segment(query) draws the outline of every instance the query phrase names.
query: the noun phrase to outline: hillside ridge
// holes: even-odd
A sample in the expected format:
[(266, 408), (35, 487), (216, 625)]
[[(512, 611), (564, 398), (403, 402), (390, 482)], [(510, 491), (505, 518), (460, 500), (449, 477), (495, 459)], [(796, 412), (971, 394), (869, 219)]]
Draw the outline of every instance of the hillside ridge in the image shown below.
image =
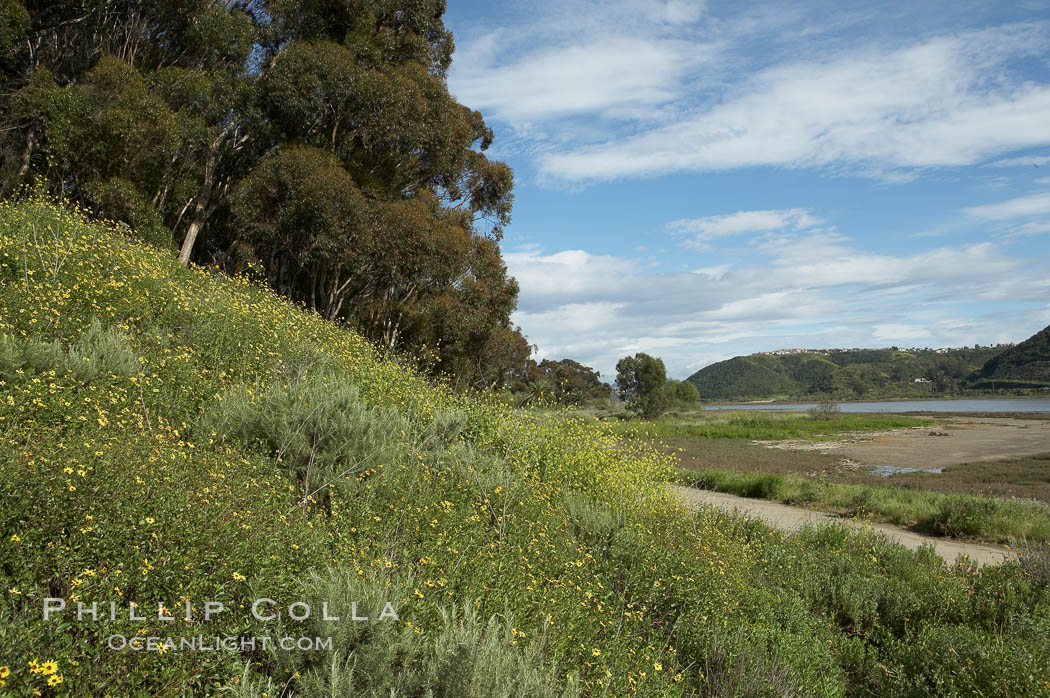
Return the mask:
[(919, 348), (781, 349), (736, 357), (704, 367), (686, 379), (698, 387), (703, 401), (718, 400), (833, 397), (837, 399), (853, 399), (899, 397), (919, 397), (963, 391), (974, 387), (974, 376), (996, 357), (1013, 349), (1015, 345), (1000, 344), (993, 347)]
[(996, 383), (1020, 387), (1050, 385), (1050, 325), (1024, 341), (991, 358), (971, 377), (976, 386), (993, 387)]

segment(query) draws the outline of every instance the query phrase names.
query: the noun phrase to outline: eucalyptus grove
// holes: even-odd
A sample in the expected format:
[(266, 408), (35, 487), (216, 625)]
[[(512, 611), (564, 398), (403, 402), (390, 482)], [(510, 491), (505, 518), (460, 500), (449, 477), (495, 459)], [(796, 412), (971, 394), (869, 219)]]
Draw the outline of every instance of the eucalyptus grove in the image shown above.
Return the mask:
[(260, 273), (279, 292), (333, 319), (346, 319), (383, 348), (426, 356), (431, 369), (475, 388), (501, 384), (509, 369), (524, 364), (530, 348), (508, 319), (516, 304), (517, 286), (507, 275), (497, 244), (511, 215), (513, 176), (509, 167), (484, 155), (494, 136), (480, 114), (456, 102), (446, 88), (454, 41), (442, 22), (443, 0), (82, 0), (67, 2), (0, 0), (0, 117), (0, 195), (11, 196), (29, 184), (91, 208), (97, 215), (127, 223), (141, 238), (176, 249), (181, 261), (213, 264), (233, 273)]

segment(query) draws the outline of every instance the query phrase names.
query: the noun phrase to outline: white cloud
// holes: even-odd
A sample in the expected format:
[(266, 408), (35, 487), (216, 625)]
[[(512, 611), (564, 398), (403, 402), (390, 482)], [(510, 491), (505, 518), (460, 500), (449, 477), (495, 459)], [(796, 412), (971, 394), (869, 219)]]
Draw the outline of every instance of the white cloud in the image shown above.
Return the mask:
[(700, 268), (692, 270), (692, 273), (715, 279), (723, 278), (727, 272), (734, 266), (730, 263), (725, 264), (708, 267)]
[(643, 112), (675, 98), (677, 84), (683, 74), (698, 58), (686, 45), (674, 40), (649, 40), (631, 37), (605, 36), (572, 45), (544, 48), (519, 57), (513, 63), (499, 64), (495, 55), (471, 62), (451, 78), (451, 88), (459, 101), (481, 110), (490, 118), (501, 120), (523, 127), (537, 120), (561, 118), (575, 114), (595, 114), (613, 117)]
[(703, 83), (700, 73), (714, 74), (723, 42), (717, 39), (698, 40), (692, 28), (704, 15), (705, 3), (694, 0), (535, 0), (527, 4), (505, 8), (514, 18), (503, 26), (513, 25), (513, 32), (497, 27), (473, 25), (457, 31), (457, 50), (449, 76), (449, 88), (459, 101), (483, 112), (487, 119), (510, 127), (514, 137), (500, 139), (497, 148), (523, 141), (522, 149), (535, 155), (553, 144), (579, 138), (590, 140), (603, 137), (610, 123), (659, 121), (665, 117), (665, 108), (685, 90)]
[(1050, 164), (1050, 156), (1022, 156), (997, 160), (988, 164), (991, 167), (1011, 167), (1032, 166), (1037, 167)]
[(909, 340), (930, 339), (933, 337), (929, 328), (922, 326), (897, 323), (899, 324), (885, 324), (875, 325), (873, 335), (876, 340), (882, 342), (891, 342), (905, 339)]
[(582, 250), (567, 250), (545, 256), (539, 251), (532, 251), (504, 253), (503, 257), (512, 276), (516, 278), (522, 290), (536, 303), (541, 300), (545, 305), (555, 302), (561, 306), (561, 299), (575, 299), (569, 302), (584, 303), (594, 299), (615, 298), (623, 278), (635, 278), (641, 274), (641, 265), (634, 260), (610, 256), (594, 256)]
[[(639, 260), (575, 250), (546, 254), (537, 251), (507, 254), (509, 270), (521, 283), (519, 310), (513, 317), (546, 357), (572, 357), (609, 375), (619, 357), (644, 350), (663, 357), (673, 376), (684, 377), (704, 364), (738, 354), (784, 347), (923, 345), (942, 346), (1022, 340), (1046, 324), (1036, 315), (1003, 315), (1009, 308), (1046, 304), (1050, 283), (1034, 261), (1008, 256), (992, 242), (963, 246), (945, 246), (903, 254), (877, 254), (857, 247), (847, 236), (821, 231), (774, 238), (761, 243), (770, 260), (765, 264), (722, 265), (678, 273), (652, 272)], [(986, 314), (989, 303), (1001, 308), (995, 318), (973, 323)]]
[(1050, 232), (1050, 221), (1044, 220), (1045, 221), (1031, 222), (1020, 225), (1010, 231), (1010, 237), (1022, 237), (1035, 235)]
[(973, 217), (988, 220), (1004, 220), (1041, 215), (1050, 214), (1050, 192), (1019, 197), (997, 203), (970, 207), (962, 210), (967, 214)]
[(592, 144), (545, 151), (539, 156), (540, 171), (551, 177), (572, 182), (765, 165), (800, 167), (844, 166), (868, 174), (910, 176), (904, 170), (934, 166), (955, 166), (975, 163), (995, 154), (1049, 143), (1050, 85), (1016, 80), (1005, 69), (1010, 60), (1044, 51), (1048, 43), (1043, 27), (1003, 27), (995, 29), (937, 38), (899, 49), (867, 48), (814, 61), (775, 65), (752, 75), (717, 95), (709, 95), (700, 108), (684, 107), (691, 96), (685, 93), (671, 123), (655, 123), (633, 135), (618, 134)]
[[(1050, 146), (1050, 84), (1045, 80), (1050, 28), (1044, 12), (1036, 22), (975, 31), (972, 10), (955, 4), (887, 3), (877, 7), (844, 9), (837, 3), (727, 3), (711, 8), (678, 0), (536, 0), (500, 6), (513, 32), (476, 24), (456, 29), (458, 49), (449, 82), (461, 102), (480, 110), (500, 133), (495, 147), (535, 163), (542, 181), (573, 186), (599, 181), (757, 166), (876, 177), (882, 182), (909, 182), (932, 168), (984, 164), (997, 167), (1050, 165), (1045, 146)], [(956, 345), (1020, 340), (1050, 322), (1050, 282), (1023, 241), (1004, 247), (1010, 236), (1033, 235), (1050, 230), (1050, 194), (1036, 194), (965, 209), (944, 222), (917, 217), (929, 238), (911, 238), (911, 251), (878, 251), (843, 234), (807, 208), (775, 208), (762, 196), (740, 196), (726, 214), (673, 221), (664, 228), (693, 248), (706, 249), (714, 240), (744, 236), (756, 254), (748, 262), (717, 256), (674, 274), (653, 267), (662, 243), (648, 240), (629, 257), (580, 250), (519, 249), (505, 254), (510, 273), (521, 283), (518, 321), (544, 357), (573, 357), (608, 374), (621, 356), (641, 350), (661, 355), (678, 378), (710, 362), (754, 351), (796, 346)], [(999, 243), (951, 244), (953, 234), (981, 225), (1000, 234)], [(984, 186), (1010, 186), (1019, 173), (981, 169)], [(755, 185), (777, 187), (782, 173), (763, 171)], [(865, 203), (844, 192), (841, 206), (862, 214)]]
[(673, 233), (693, 235), (686, 243), (700, 249), (706, 249), (709, 241), (724, 237), (750, 233), (775, 231), (788, 229), (799, 230), (811, 228), (824, 222), (805, 209), (794, 208), (783, 210), (764, 210), (742, 211), (731, 214), (724, 214), (692, 219), (682, 219), (670, 222), (664, 227)]
[(667, 0), (666, 2), (650, 3), (651, 15), (654, 19), (673, 25), (690, 24), (700, 19), (704, 12), (706, 3), (686, 0)]

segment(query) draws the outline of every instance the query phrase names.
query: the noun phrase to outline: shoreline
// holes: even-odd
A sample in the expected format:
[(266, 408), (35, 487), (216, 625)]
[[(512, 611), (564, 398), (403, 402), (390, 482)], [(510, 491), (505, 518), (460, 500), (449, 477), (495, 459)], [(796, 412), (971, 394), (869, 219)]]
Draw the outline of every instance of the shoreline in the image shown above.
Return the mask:
[[(978, 400), (1050, 400), (1050, 395), (1043, 396), (1037, 395), (979, 395), (975, 396), (953, 397), (884, 397), (868, 399), (846, 400), (831, 400), (836, 404), (856, 404), (879, 403), (908, 402), (940, 402)], [(800, 398), (798, 399), (766, 399), (749, 401), (713, 402), (700, 402), (701, 406), (705, 408), (717, 406), (721, 407), (765, 405), (816, 405), (820, 403), (820, 398)]]

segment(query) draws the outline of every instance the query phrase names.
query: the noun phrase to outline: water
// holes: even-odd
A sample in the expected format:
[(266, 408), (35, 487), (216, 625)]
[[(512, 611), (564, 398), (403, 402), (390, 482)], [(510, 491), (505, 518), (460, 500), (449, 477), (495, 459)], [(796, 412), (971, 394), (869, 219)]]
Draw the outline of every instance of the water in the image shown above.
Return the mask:
[(943, 472), (943, 468), (920, 468), (896, 466), (884, 465), (873, 465), (869, 472), (875, 475), (882, 476), (890, 476), (898, 473), (919, 472), (926, 472), (939, 474)]
[[(838, 403), (840, 413), (887, 413), (922, 412), (1050, 412), (1050, 398), (1005, 398), (1003, 399), (971, 399), (915, 400), (861, 402), (846, 402)], [(750, 403), (746, 404), (717, 404), (704, 406), (704, 410), (758, 410), (803, 412), (817, 407), (816, 403), (781, 404), (766, 403)]]

